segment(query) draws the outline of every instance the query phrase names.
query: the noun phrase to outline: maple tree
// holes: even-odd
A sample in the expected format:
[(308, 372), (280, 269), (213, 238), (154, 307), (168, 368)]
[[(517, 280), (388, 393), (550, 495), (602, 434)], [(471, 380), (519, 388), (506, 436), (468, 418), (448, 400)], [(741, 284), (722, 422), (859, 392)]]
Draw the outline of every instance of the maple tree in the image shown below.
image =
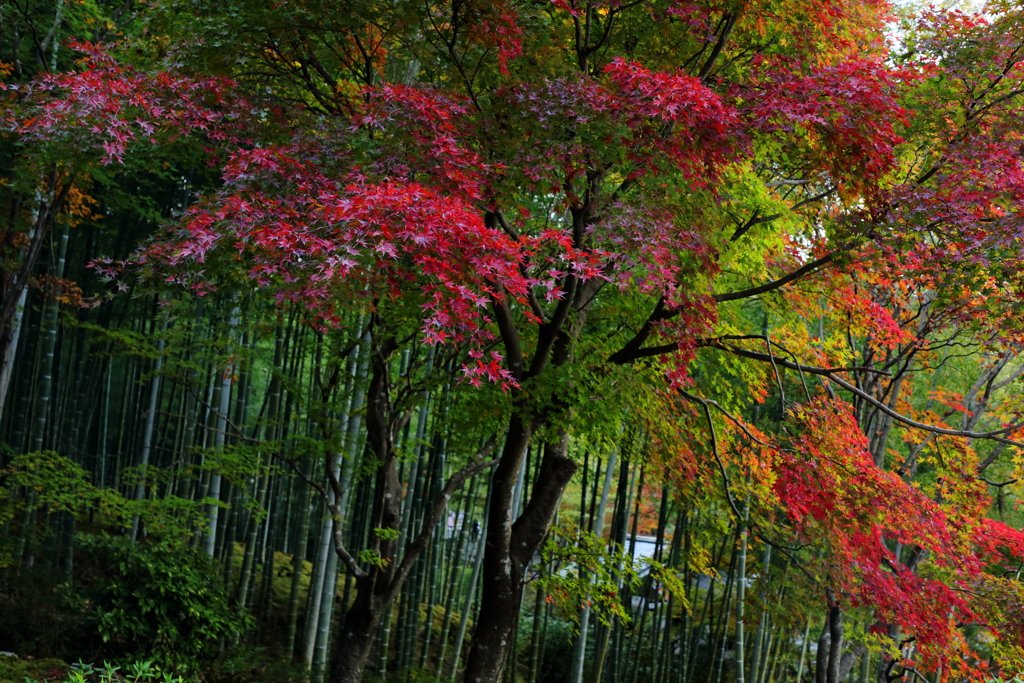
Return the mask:
[[(483, 602), (465, 675), (469, 680), (499, 681), (508, 656), (528, 565), (545, 536), (576, 466), (569, 440), (622, 419), (651, 422), (681, 491), (699, 481), (720, 488), (733, 515), (766, 543), (800, 542), (792, 556), (827, 615), (821, 680), (838, 681), (844, 662), (843, 613), (866, 609), (877, 633), (900, 645), (916, 641), (928, 667), (980, 676), (961, 626), (981, 622), (1009, 643), (1020, 638), (1011, 587), (987, 569), (1024, 551), (1021, 534), (983, 517), (990, 502), (978, 458), (963, 438), (1010, 444), (1020, 424), (1013, 406), (1000, 406), (1000, 425), (978, 430), (993, 387), (1010, 360), (986, 367), (960, 401), (940, 395), (955, 411), (941, 416), (912, 404), (910, 387), (944, 345), (972, 333), (986, 352), (1009, 360), (1018, 349), (1020, 156), (1017, 15), (1009, 10), (992, 22), (955, 13), (929, 13), (907, 38), (908, 57), (886, 60), (884, 3), (550, 2), (508, 2), (356, 4), (345, 14), (325, 2), (228, 12), (223, 3), (199, 7), (198, 40), (176, 43), (173, 59), (233, 75), (248, 90), (252, 143), (234, 139), (222, 168), (223, 188), (204, 197), (134, 260), (146, 273), (199, 294), (255, 285), (278, 301), (301, 305), (318, 328), (340, 326), (364, 313), (371, 347), (366, 417), (369, 448), (375, 459), (372, 527), (380, 531), (365, 552), (350, 552), (339, 530), (346, 476), (330, 463), (327, 472), (337, 555), (359, 582), (332, 663), (332, 680), (360, 680), (379, 625), (454, 490), (475, 473), (494, 465), (483, 569)], [(34, 112), (12, 126), (26, 143), (65, 149), (68, 136), (90, 135), (90, 163), (118, 160), (133, 140), (205, 130), (220, 119), (225, 80), (135, 75), (95, 52), (88, 71), (43, 77), (11, 99)], [(394, 440), (410, 408), (395, 406), (396, 352), (410, 344), (453, 348), (467, 384), (490, 386), (502, 430), (439, 492), (419, 535), (398, 545), (401, 497)], [(521, 514), (514, 518), (513, 494), (531, 442), (542, 453), (535, 484)], [(774, 430), (736, 416), (752, 401), (765, 401), (777, 384), (782, 419)], [(894, 475), (888, 439), (896, 424), (924, 431)], [(713, 400), (715, 363), (738, 370), (741, 398)], [(921, 458), (941, 463), (935, 484), (922, 490), (908, 484)], [(797, 406), (784, 399), (780, 367), (800, 373), (804, 396)], [(771, 334), (738, 303), (755, 300), (776, 319)], [(236, 62), (225, 59), (212, 37), (244, 36)], [(283, 29), (236, 32), (235, 17)], [(654, 425), (664, 411), (680, 424)]]

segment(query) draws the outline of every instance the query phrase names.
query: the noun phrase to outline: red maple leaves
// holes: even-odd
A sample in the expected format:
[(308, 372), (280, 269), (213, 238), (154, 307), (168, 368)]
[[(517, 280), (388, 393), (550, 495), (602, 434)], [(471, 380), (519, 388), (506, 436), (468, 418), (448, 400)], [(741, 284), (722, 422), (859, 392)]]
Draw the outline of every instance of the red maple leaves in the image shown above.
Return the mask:
[(772, 490), (798, 540), (818, 547), (818, 556), (807, 568), (835, 590), (843, 607), (868, 607), (881, 630), (896, 626), (914, 637), (917, 650), (927, 665), (972, 676), (979, 672), (963, 659), (970, 652), (961, 629), (967, 624), (984, 625), (992, 629), (1005, 630), (1007, 625), (994, 616), (998, 601), (976, 597), (994, 577), (985, 570), (991, 564), (1001, 565), (1008, 555), (1015, 563), (1024, 560), (1024, 533), (982, 516), (992, 501), (969, 468), (958, 475), (951, 471), (938, 501), (902, 480), (897, 474), (879, 469), (868, 456), (867, 441), (846, 404), (817, 399), (794, 412), (796, 433), (788, 449), (775, 452), (773, 468), (775, 479)]
[(757, 76), (749, 83), (733, 89), (733, 95), (755, 134), (785, 135), (795, 147), (789, 154), (802, 153), (811, 170), (827, 170), (836, 181), (851, 184), (861, 189), (870, 187), (893, 168), (896, 146), (903, 141), (897, 130), (908, 123), (908, 112), (900, 106), (900, 97), (906, 83), (920, 77), (909, 70), (895, 70), (878, 61), (860, 58), (816, 67), (803, 75), (798, 65), (786, 60), (762, 65)]
[(166, 142), (191, 133), (202, 132), (210, 139), (224, 141), (233, 136), (224, 119), (237, 113), (238, 101), (229, 80), (214, 77), (198, 78), (167, 72), (153, 74), (134, 71), (113, 59), (100, 46), (73, 42), (72, 47), (85, 54), (85, 68), (79, 71), (41, 75), (27, 84), (0, 86), (11, 94), (13, 105), (6, 117), (6, 126), (28, 144), (66, 151), (75, 150), (80, 154), (93, 149), (101, 152), (101, 163), (122, 162), (130, 144), (136, 141)]
[[(969, 310), (973, 286), (991, 275), (1007, 300), (1019, 299), (1024, 173), (1019, 112), (1003, 106), (996, 86), (1021, 77), (1017, 68), (988, 73), (991, 94), (940, 112), (922, 137), (936, 150), (917, 177), (893, 178), (916, 97), (928, 103), (928, 87), (912, 97), (906, 93), (939, 67), (961, 74), (964, 65), (944, 62), (959, 37), (979, 27), (970, 21), (924, 45), (940, 56), (923, 68), (897, 69), (877, 59), (858, 57), (813, 61), (791, 56), (758, 56), (744, 78), (729, 82), (615, 56), (582, 74), (557, 69), (517, 72), (525, 37), (511, 2), (465, 9), (472, 43), (497, 53), (492, 89), (465, 97), (435, 86), (391, 83), (361, 90), (362, 104), (350, 119), (327, 121), (310, 117), (264, 144), (233, 144), (222, 170), (223, 188), (189, 209), (182, 220), (136, 259), (152, 271), (201, 295), (235, 276), (305, 308), (322, 324), (342, 325), (344, 310), (405, 306), (400, 315), (417, 325), (421, 342), (464, 345), (470, 359), (461, 372), (469, 383), (517, 384), (500, 353), (483, 349), (494, 336), (493, 308), (507, 307), (529, 325), (550, 325), (544, 306), (557, 307), (580, 282), (614, 282), (620, 294), (658, 302), (665, 315), (652, 322), (666, 348), (679, 350), (665, 374), (678, 385), (688, 384), (687, 367), (719, 314), (711, 287), (720, 270), (714, 245), (724, 241), (703, 218), (725, 200), (720, 181), (729, 171), (759, 179), (749, 168), (777, 165), (788, 181), (831, 186), (857, 206), (837, 229), (857, 256), (936, 288), (955, 280), (964, 291), (943, 292)], [(1024, 535), (981, 518), (987, 494), (964, 470), (929, 496), (871, 462), (863, 434), (846, 407), (818, 399), (797, 410), (793, 434), (763, 448), (773, 479), (771, 502), (785, 530), (820, 549), (812, 567), (846, 604), (870, 607), (880, 624), (898, 624), (917, 638), (926, 657), (948, 668), (964, 646), (959, 624), (991, 621), (992, 603), (972, 597), (984, 591), (986, 565), (1007, 553), (1024, 559)], [(134, 142), (162, 141), (194, 133), (227, 141), (240, 109), (226, 80), (132, 71), (87, 45), (79, 47), (90, 56), (85, 70), (47, 75), (11, 92), (7, 126), (27, 144), (89, 152), (103, 163), (123, 160)], [(831, 291), (839, 301), (830, 313), (842, 316), (875, 347), (888, 349), (914, 341), (893, 314), (867, 294), (848, 288)], [(709, 14), (692, 3), (677, 2), (661, 12), (706, 33)], [(817, 249), (817, 236), (790, 239), (787, 264)], [(578, 3), (557, 0), (553, 6), (572, 20), (580, 18)], [(829, 5), (810, 19), (828, 26), (841, 10)], [(996, 41), (983, 54), (1006, 56), (1013, 46)], [(923, 552), (935, 557), (927, 572), (916, 571)], [(608, 327), (636, 322), (622, 317)]]

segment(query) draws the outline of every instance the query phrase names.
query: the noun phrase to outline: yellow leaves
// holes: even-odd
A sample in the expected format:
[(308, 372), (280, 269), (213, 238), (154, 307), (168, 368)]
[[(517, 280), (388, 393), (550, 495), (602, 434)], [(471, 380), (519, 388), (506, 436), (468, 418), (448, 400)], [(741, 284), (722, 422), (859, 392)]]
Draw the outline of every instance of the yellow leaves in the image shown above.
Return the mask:
[(1016, 479), (1019, 481), (1024, 480), (1024, 450), (1018, 447), (1014, 447), (1010, 449), (1010, 462), (1012, 466), (1012, 473), (1011, 478)]
[(361, 86), (355, 82), (344, 80), (339, 80), (335, 85), (334, 92), (339, 98), (348, 102), (358, 102), (360, 97), (361, 90)]
[(691, 545), (685, 558), (687, 568), (692, 572), (717, 578), (718, 574), (710, 549), (701, 544), (695, 543)]
[(96, 220), (103, 217), (92, 210), (98, 204), (96, 200), (76, 186), (72, 186), (63, 205), (63, 211), (60, 215), (61, 220), (67, 221), (71, 227), (76, 227), (87, 221)]
[(82, 290), (76, 283), (66, 279), (58, 278), (48, 275), (41, 275), (35, 279), (33, 284), (48, 296), (63, 304), (73, 307), (79, 307), (83, 305), (84, 297)]

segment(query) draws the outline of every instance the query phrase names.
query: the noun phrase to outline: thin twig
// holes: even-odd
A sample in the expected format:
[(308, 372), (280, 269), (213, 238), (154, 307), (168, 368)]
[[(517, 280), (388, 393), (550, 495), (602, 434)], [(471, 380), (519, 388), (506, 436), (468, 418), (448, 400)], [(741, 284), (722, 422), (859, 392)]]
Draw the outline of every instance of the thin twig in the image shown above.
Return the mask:
[(703, 408), (710, 432), (712, 452), (717, 463), (724, 483), (724, 490), (729, 505), (738, 520), (742, 517), (732, 497), (730, 487), (730, 481), (723, 463), (719, 454), (716, 433), (708, 404), (706, 400), (684, 391), (680, 389), (680, 394), (686, 398), (700, 404)]
[(775, 361), (774, 355), (772, 352), (772, 343), (765, 333), (764, 338), (765, 344), (777, 383), (780, 394), (780, 399), (782, 410), (783, 419), (785, 419), (786, 409), (785, 395), (779, 371)]

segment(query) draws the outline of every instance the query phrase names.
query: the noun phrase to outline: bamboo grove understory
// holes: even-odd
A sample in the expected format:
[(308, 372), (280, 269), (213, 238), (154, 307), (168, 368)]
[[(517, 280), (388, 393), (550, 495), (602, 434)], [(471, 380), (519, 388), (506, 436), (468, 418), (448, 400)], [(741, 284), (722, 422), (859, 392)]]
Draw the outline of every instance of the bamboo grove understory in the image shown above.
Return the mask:
[[(233, 605), (254, 617), (242, 639), (316, 672), (327, 667), (330, 638), (337, 637), (339, 606), (351, 603), (354, 580), (338, 563), (324, 501), (323, 468), (332, 459), (351, 483), (342, 502), (342, 532), (351, 547), (365, 546), (372, 531), (367, 501), (373, 485), (363, 422), (368, 359), (365, 335), (346, 339), (311, 328), (294, 311), (260, 326), (242, 326), (237, 302), (204, 303), (172, 325), (153, 300), (140, 302), (156, 316), (138, 316), (116, 340), (88, 325), (88, 316), (58, 318), (53, 301), (27, 306), (12, 379), (14, 402), (2, 427), (8, 453), (53, 450), (88, 471), (96, 488), (117, 488), (126, 499), (190, 503), (189, 512), (162, 512), (191, 519), (191, 543), (216, 561)], [(550, 599), (543, 579), (572, 569), (539, 553), (529, 568), (530, 588), (524, 596), (508, 681), (742, 681), (758, 683), (804, 679), (816, 670), (815, 654), (828, 646), (827, 616), (784, 611), (788, 557), (749, 533), (743, 520), (677, 497), (669, 480), (645, 456), (645, 433), (628, 426), (603, 451), (579, 445), (580, 476), (573, 488), (576, 501), (562, 505), (559, 521), (617, 544), (632, 558), (651, 557), (680, 574), (679, 590), (669, 591), (651, 576), (618, 585), (614, 600), (622, 604), (622, 618), (598, 619), (587, 606), (574, 616)], [(477, 606), (490, 469), (484, 469), (459, 490), (378, 631), (371, 672), (380, 677), (424, 676), (432, 680), (457, 680)], [(399, 433), (402, 537), (418, 534), (426, 508), (464, 453), (449, 451), (451, 410), (456, 410), (451, 384), (420, 392)], [(73, 580), (76, 535), (103, 528), (103, 512), (92, 509), (87, 520), (27, 505), (23, 517), (4, 526), (21, 564)], [(855, 681), (873, 680), (885, 663), (864, 648), (843, 663)], [(449, 362), (433, 349), (418, 348), (397, 357), (392, 370), (400, 383), (413, 364)], [(530, 450), (516, 486), (515, 501), (520, 510), (537, 475), (538, 457)], [(137, 515), (123, 532), (141, 543), (150, 531)], [(322, 392), (327, 371), (341, 375), (329, 396)], [(709, 552), (703, 563), (690, 559), (699, 543)], [(318, 453), (329, 442), (337, 452)], [(550, 542), (560, 543), (557, 525)]]

